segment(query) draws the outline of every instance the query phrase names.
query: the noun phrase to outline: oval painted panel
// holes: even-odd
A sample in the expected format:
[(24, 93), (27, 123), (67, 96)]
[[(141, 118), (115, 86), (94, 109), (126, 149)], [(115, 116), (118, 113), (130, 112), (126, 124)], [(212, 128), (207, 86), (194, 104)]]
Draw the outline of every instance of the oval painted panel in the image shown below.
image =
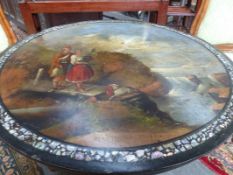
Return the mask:
[(0, 78), (1, 90), (0, 94), (4, 104), (17, 121), (24, 126), (45, 136), (74, 144), (95, 147), (107, 147), (116, 148), (141, 146), (170, 140), (187, 134), (203, 126), (220, 114), (230, 96), (229, 78), (224, 67), (214, 54), (195, 41), (178, 33), (167, 30), (147, 24), (134, 23), (100, 22), (98, 23), (85, 23), (71, 26), (49, 32), (35, 38), (17, 49), (3, 67)]

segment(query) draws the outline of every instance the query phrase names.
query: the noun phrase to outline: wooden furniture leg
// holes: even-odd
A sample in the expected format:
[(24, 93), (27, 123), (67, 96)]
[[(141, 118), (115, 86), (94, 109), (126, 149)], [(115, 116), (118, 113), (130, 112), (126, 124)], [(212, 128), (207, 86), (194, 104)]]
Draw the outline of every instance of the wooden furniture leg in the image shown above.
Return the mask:
[(198, 12), (201, 6), (203, 0), (197, 0), (197, 3), (195, 11)]
[(6, 18), (6, 17), (2, 9), (1, 4), (0, 6), (0, 23), (3, 29), (6, 34), (8, 41), (9, 44), (11, 45), (17, 42), (17, 39), (7, 19)]
[(161, 1), (160, 7), (159, 7), (157, 19), (157, 23), (161, 25), (166, 25), (167, 21), (167, 14), (169, 2), (167, 1)]
[(36, 33), (38, 31), (36, 27), (37, 26), (35, 16), (34, 18), (32, 13), (31, 13), (29, 8), (27, 4), (26, 3), (22, 3), (18, 5), (20, 6), (19, 7), (21, 11), (23, 19), (24, 19), (24, 22), (27, 27), (27, 32), (30, 34)]

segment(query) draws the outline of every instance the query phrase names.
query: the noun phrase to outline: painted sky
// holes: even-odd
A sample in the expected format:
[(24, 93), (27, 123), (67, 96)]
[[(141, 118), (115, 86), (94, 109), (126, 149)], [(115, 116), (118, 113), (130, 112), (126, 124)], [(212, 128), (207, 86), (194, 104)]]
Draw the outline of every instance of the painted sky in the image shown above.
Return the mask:
[(181, 76), (185, 75), (193, 74), (201, 76), (207, 73), (224, 72), (223, 66), (214, 58), (215, 56), (204, 47), (194, 41), (179, 34), (159, 28), (153, 27), (148, 24), (141, 25), (140, 23), (127, 23), (119, 24), (118, 22), (110, 23), (103, 23), (86, 23), (56, 31), (54, 31), (43, 36), (43, 41), (39, 40), (41, 42), (51, 49), (57, 49), (62, 47), (67, 44), (72, 46), (74, 50), (80, 48), (81, 48), (87, 51), (94, 48), (99, 51), (106, 51), (128, 53), (141, 61), (155, 71), (161, 73), (166, 76), (172, 75), (173, 77), (175, 69), (179, 68), (176, 74)]

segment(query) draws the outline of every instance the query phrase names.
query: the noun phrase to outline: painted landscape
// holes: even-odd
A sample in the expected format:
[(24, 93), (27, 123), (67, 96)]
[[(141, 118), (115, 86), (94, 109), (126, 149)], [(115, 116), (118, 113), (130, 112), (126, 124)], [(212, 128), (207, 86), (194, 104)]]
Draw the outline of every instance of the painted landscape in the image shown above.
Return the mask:
[(130, 147), (162, 142), (188, 133), (212, 120), (222, 109), (228, 99), (230, 91), (228, 77), (222, 65), (212, 53), (193, 41), (178, 34), (147, 25), (136, 24), (125, 24), (106, 23), (91, 23), (51, 32), (37, 38), (21, 47), (4, 66), (0, 78), (0, 93), (4, 103), (17, 120), (27, 127), (38, 131), (44, 135), (80, 145), (100, 147)]

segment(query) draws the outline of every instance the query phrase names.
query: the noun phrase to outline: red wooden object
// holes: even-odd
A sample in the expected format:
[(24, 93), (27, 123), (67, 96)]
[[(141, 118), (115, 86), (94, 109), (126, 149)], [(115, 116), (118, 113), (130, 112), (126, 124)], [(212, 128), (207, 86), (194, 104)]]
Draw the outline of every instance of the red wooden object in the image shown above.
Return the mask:
[(148, 11), (155, 11), (159, 14), (150, 21), (159, 23), (157, 24), (165, 25), (167, 21), (167, 12), (169, 0), (92, 0), (94, 1), (88, 0), (70, 1), (66, 0), (62, 0), (56, 1), (52, 0), (44, 1), (37, 1), (25, 0), (19, 3), (20, 7), (23, 18), (29, 34), (34, 33), (38, 31), (37, 26), (37, 19), (33, 17), (35, 14), (42, 13), (57, 13), (80, 12), (92, 12), (115, 11), (141, 11), (139, 10)]

